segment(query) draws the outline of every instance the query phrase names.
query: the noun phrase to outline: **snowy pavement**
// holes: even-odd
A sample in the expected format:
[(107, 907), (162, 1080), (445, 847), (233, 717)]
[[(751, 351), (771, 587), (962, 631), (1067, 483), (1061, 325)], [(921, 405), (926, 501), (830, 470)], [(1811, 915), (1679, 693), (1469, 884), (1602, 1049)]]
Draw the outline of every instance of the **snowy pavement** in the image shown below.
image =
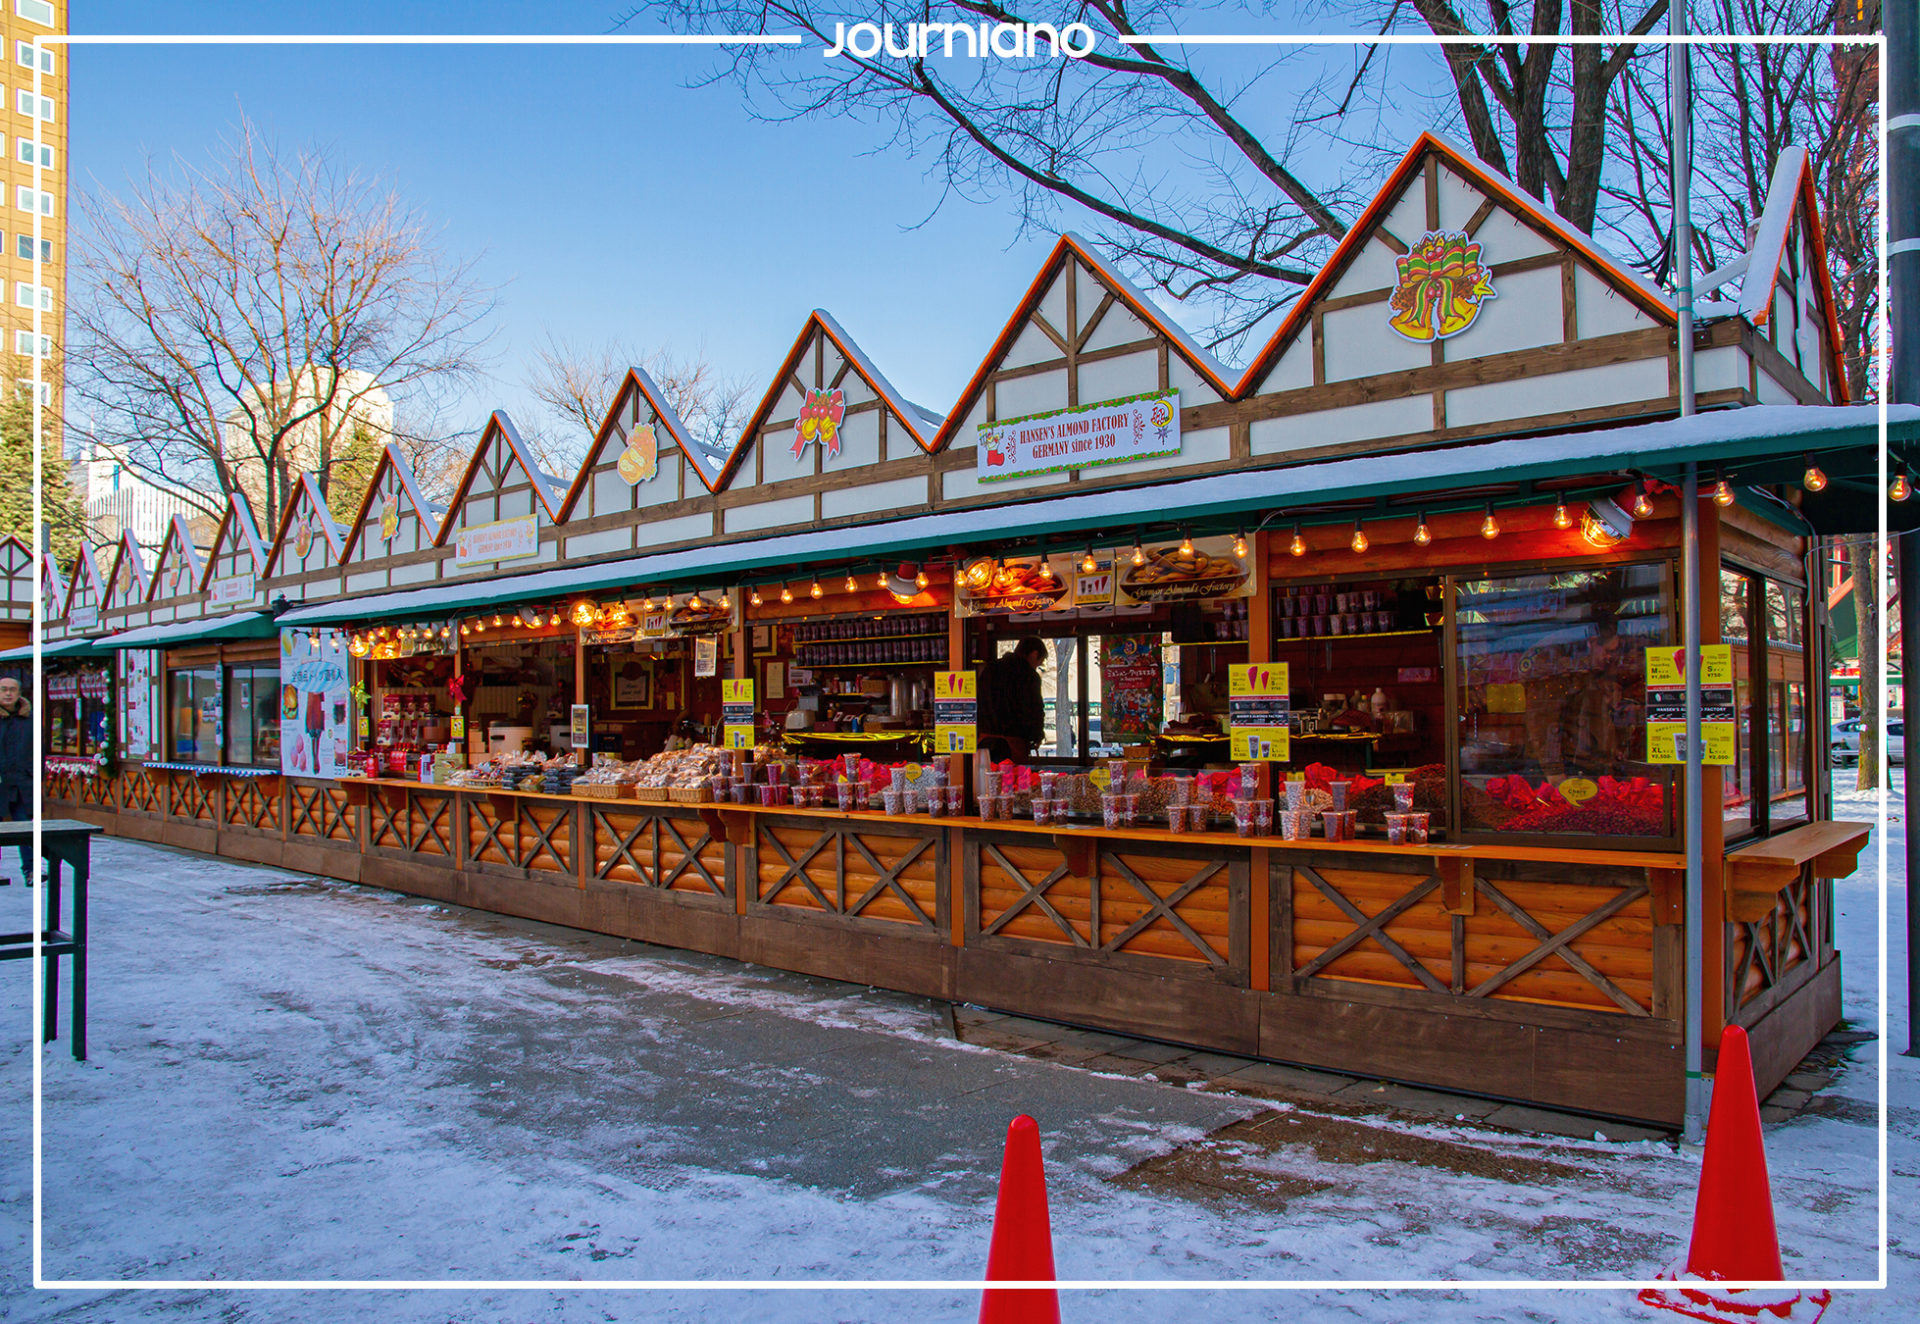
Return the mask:
[[(91, 1061), (74, 1064), (62, 1042), (46, 1049), (45, 1275), (52, 1279), (580, 1279), (581, 1287), (532, 1292), (368, 1292), (347, 1297), (209, 1290), (32, 1290), (27, 965), (0, 966), (0, 1006), (8, 1020), (0, 1132), (0, 1318), (31, 1320), (971, 1320), (977, 1293), (617, 1293), (588, 1286), (594, 1279), (969, 1279), (981, 1272), (1005, 1121), (1030, 1111), (1043, 1128), (1061, 1277), (1171, 1280), (1648, 1277), (1682, 1252), (1697, 1164), (1664, 1142), (1596, 1143), (1267, 1103), (1086, 1071), (953, 1042), (942, 1005), (122, 841), (100, 840), (96, 856)], [(1875, 1276), (1877, 1044), (1867, 1042), (1803, 1115), (1767, 1133), (1789, 1275), (1865, 1279)], [(1628, 1294), (1458, 1290), (1428, 1293), (1108, 1292), (1068, 1296), (1066, 1319), (1150, 1320), (1204, 1310), (1209, 1317), (1602, 1321), (1656, 1318)], [(1829, 1320), (1906, 1319), (1920, 1312), (1913, 1204), (1920, 1175), (1920, 1062), (1892, 1057), (1892, 1290), (1842, 1294)], [(1877, 1018), (1875, 851), (1836, 896), (1850, 1021), (1869, 1030)], [(1903, 969), (1898, 824), (1892, 838), (1893, 970)], [(24, 927), (26, 894), (0, 890), (0, 927)], [(1871, 800), (1849, 796), (1839, 816), (1872, 817)]]

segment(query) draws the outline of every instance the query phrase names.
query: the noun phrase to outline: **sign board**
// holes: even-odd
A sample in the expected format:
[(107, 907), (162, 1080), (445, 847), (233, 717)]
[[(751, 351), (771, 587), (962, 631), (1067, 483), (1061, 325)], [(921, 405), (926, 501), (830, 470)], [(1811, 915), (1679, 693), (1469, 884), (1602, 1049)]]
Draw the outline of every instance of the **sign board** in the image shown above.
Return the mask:
[(1178, 391), (1170, 390), (1089, 405), (977, 425), (976, 472), (979, 481), (989, 482), (1178, 454), (1181, 449)]
[(644, 613), (640, 619), (639, 638), (666, 638), (668, 634), (667, 613), (662, 610)]
[(1237, 664), (1229, 667), (1229, 722), (1231, 758), (1236, 762), (1289, 761), (1290, 709), (1289, 665), (1282, 663)]
[(709, 678), (717, 675), (718, 642), (716, 638), (710, 636), (693, 639), (694, 674), (695, 678)]
[(591, 741), (591, 709), (589, 704), (575, 704), (570, 705), (570, 747), (577, 750), (589, 749)]
[(455, 550), (450, 569), (458, 572), (480, 565), (528, 558), (536, 555), (539, 546), (535, 516), (528, 515), (464, 528), (456, 533)]
[(1102, 636), (1100, 663), (1101, 707), (1101, 739), (1107, 743), (1149, 741), (1161, 726), (1163, 673), (1158, 634), (1111, 634)]
[(253, 600), (256, 591), (255, 578), (252, 572), (216, 579), (209, 585), (207, 604), (211, 606), (224, 606)]
[(69, 630), (86, 630), (96, 628), (99, 623), (99, 609), (97, 605), (89, 604), (85, 606), (75, 606), (68, 613), (66, 622)]
[(722, 679), (723, 746), (729, 749), (748, 749), (754, 747), (756, 722), (755, 703), (755, 682), (752, 678), (736, 679)]
[(450, 718), (450, 735), (453, 740), (462, 741), (466, 738), (466, 724), (464, 714), (456, 711)]
[[(1686, 650), (1667, 644), (1645, 649), (1647, 761), (1656, 764), (1680, 764), (1686, 761)], [(1731, 644), (1703, 645), (1700, 651), (1702, 761), (1704, 765), (1731, 766), (1736, 762), (1737, 726), (1733, 694), (1733, 672)]]
[(280, 679), (281, 766), (283, 774), (310, 777), (337, 778), (345, 775), (352, 742), (349, 732), (349, 683), (345, 639), (340, 631), (281, 630)]
[(934, 677), (934, 753), (939, 754), (974, 753), (977, 748), (977, 680), (975, 671), (936, 671)]

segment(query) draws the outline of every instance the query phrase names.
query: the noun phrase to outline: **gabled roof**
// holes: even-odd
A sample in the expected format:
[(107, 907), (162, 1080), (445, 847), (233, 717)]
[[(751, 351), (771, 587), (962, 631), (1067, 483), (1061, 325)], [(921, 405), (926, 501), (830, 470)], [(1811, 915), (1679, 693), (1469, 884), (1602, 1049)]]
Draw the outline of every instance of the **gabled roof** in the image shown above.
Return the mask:
[(150, 603), (162, 595), (164, 581), (174, 559), (184, 559), (184, 591), (189, 593), (199, 591), (203, 576), (199, 558), (184, 516), (176, 514), (169, 521), (168, 532), (161, 545), (149, 579), (147, 599)]
[(1377, 241), (1377, 229), (1430, 155), (1437, 157), (1547, 237), (1571, 249), (1604, 282), (1662, 325), (1677, 325), (1677, 311), (1668, 296), (1639, 273), (1464, 148), (1439, 135), (1426, 131), (1416, 140), (1315, 277), (1293, 305), (1265, 347), (1249, 362), (1233, 394), (1241, 397), (1257, 387), (1283, 353), (1310, 324), (1314, 305), (1334, 286), (1366, 244)]
[(658, 386), (642, 367), (629, 368), (559, 508), (556, 522), (566, 522), (584, 490), (602, 446), (624, 412), (631, 394), (637, 391), (645, 400), (710, 494), (718, 490), (721, 479), (708, 473), (698, 447), (694, 445), (684, 422)]
[(563, 497), (558, 480), (541, 471), (508, 415), (503, 410), (495, 410), (491, 415), (458, 485), (447, 506), (446, 514), (435, 540), (435, 545), (443, 545), (453, 525), (453, 519), (467, 496), (480, 464), (496, 438), (505, 443), (530, 481), (537, 500), (551, 523), (558, 523)]
[(930, 420), (928, 412), (904, 398), (830, 314), (818, 308), (810, 313), (789, 352), (772, 379), (766, 394), (748, 421), (713, 486), (716, 490), (728, 485), (761, 427), (765, 424), (815, 333), (825, 336), (870, 390), (877, 395), (923, 451), (931, 454), (936, 448), (937, 419)]
[[(58, 563), (50, 551), (39, 555), (39, 588), (48, 619), (58, 619), (65, 614), (68, 595)], [(57, 608), (59, 615), (52, 614)]]
[(119, 581), (122, 566), (130, 570), (133, 591), (132, 602), (146, 602), (150, 591), (150, 581), (144, 553), (133, 530), (126, 528), (116, 542), (111, 567), (106, 576), (107, 595), (111, 597), (114, 585)]
[(249, 503), (242, 492), (230, 493), (227, 508), (216, 531), (199, 586), (203, 591), (212, 583), (219, 558), (230, 535), (239, 541), (242, 548), (251, 554), (255, 575), (264, 574), (266, 556)]
[(388, 442), (370, 478), (355, 517), (348, 527), (340, 558), (343, 562), (349, 558), (358, 542), (371, 512), (373, 500), (384, 473), (391, 472), (396, 476), (399, 487), (424, 527), (431, 530), (429, 542), (436, 540), (445, 509), (424, 498), (408, 461), (395, 443)]
[(1168, 340), (1174, 352), (1224, 398), (1233, 398), (1234, 387), (1223, 364), (1108, 262), (1098, 256), (1089, 242), (1073, 232), (1063, 233), (938, 431), (933, 448), (948, 447), (986, 384), (987, 378), (1012, 347), (1031, 315), (1038, 309), (1053, 281), (1071, 258), (1077, 258), (1113, 293), (1117, 302)]
[(324, 496), (320, 493), (315, 475), (303, 471), (298, 476), (294, 489), (285, 506), (265, 562), (264, 577), (271, 577), (279, 567), (281, 550), (286, 546), (294, 515), (304, 499), (317, 517), (316, 523), (329, 544), (336, 564), (340, 561), (343, 542), (343, 531), (331, 517)]
[(82, 541), (76, 556), (67, 590), (63, 614), (69, 615), (84, 583), (92, 583), (96, 608), (104, 604), (106, 582), (101, 576), (97, 558), (91, 545)]

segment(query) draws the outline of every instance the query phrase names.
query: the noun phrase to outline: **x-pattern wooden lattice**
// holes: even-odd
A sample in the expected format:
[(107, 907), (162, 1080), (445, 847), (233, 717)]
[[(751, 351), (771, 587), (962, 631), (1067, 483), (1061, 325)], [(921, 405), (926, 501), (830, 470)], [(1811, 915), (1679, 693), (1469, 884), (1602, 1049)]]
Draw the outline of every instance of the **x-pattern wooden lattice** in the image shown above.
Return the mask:
[(489, 814), (470, 802), (468, 810), (480, 827), (482, 839), (472, 851), (471, 859), (486, 860), (490, 849), (496, 862), (510, 864), (516, 862), (516, 853), (510, 841), (515, 818), (510, 814)]
[[(1089, 917), (1087, 930), (1084, 934), (1053, 904), (1048, 895), (1052, 888), (1075, 875), (1065, 859), (1036, 882), (1006, 856), (995, 843), (983, 843), (982, 854), (1021, 889), (1021, 895), (981, 930), (983, 937), (994, 936), (1028, 908), (1040, 912), (1076, 947), (1114, 953), (1123, 952), (1129, 943), (1158, 922), (1164, 922), (1189, 943), (1210, 966), (1225, 968), (1230, 958), (1219, 951), (1178, 913), (1178, 906), (1201, 887), (1217, 879), (1227, 868), (1221, 861), (1206, 861), (1163, 896), (1118, 854), (1101, 851), (1089, 882)], [(1146, 910), (1110, 939), (1100, 940), (1102, 907), (1109, 887), (1107, 869), (1111, 869), (1146, 906)]]
[[(1196, 890), (1222, 873), (1226, 866), (1220, 861), (1209, 861), (1163, 897), (1133, 870), (1121, 855), (1102, 852), (1099, 858), (1126, 879), (1148, 905), (1147, 911), (1102, 946), (1103, 950), (1121, 952), (1133, 938), (1160, 919), (1178, 931), (1212, 966), (1225, 967), (1229, 961), (1178, 914), (1176, 907)], [(1103, 876), (1096, 879), (1096, 896), (1106, 888)]]
[(121, 783), (121, 802), (123, 806), (147, 813), (157, 812), (159, 797), (153, 778), (142, 768), (123, 776)]
[[(857, 833), (832, 829), (823, 830), (810, 845), (796, 854), (770, 829), (762, 825), (758, 830), (758, 841), (772, 850), (784, 867), (781, 876), (758, 897), (761, 904), (772, 904), (791, 884), (798, 883), (812, 896), (821, 909), (857, 918), (881, 895), (890, 892), (907, 908), (915, 923), (930, 928), (937, 927), (935, 917), (928, 915), (901, 883), (900, 874), (934, 845), (934, 838), (919, 838), (891, 865), (884, 864)], [(845, 885), (848, 848), (866, 861), (876, 879), (858, 898), (849, 903)], [(834, 877), (831, 895), (823, 891), (808, 868), (830, 846)]]
[[(1779, 982), (1789, 971), (1813, 956), (1816, 947), (1807, 921), (1810, 902), (1808, 883), (1804, 878), (1785, 887), (1773, 911), (1758, 921), (1741, 922), (1744, 950), (1733, 974), (1732, 987), (1742, 1003), (1762, 994)], [(1750, 994), (1744, 993), (1748, 979), (1757, 965), (1761, 976), (1760, 982)], [(1801, 959), (1793, 959), (1796, 947)]]
[(983, 937), (990, 937), (1001, 931), (1012, 920), (1029, 908), (1035, 909), (1045, 916), (1073, 946), (1092, 949), (1090, 934), (1098, 923), (1098, 888), (1095, 889), (1088, 935), (1081, 932), (1049, 901), (1048, 892), (1073, 874), (1064, 860), (1036, 883), (1027, 876), (1024, 871), (1009, 860), (996, 844), (982, 843), (981, 853), (1021, 889), (1021, 895), (980, 931)]
[(1312, 978), (1362, 942), (1371, 939), (1411, 973), (1417, 981), (1434, 993), (1448, 993), (1450, 989), (1386, 931), (1390, 924), (1425, 899), (1442, 885), (1438, 874), (1428, 875), (1410, 890), (1372, 917), (1367, 916), (1314, 869), (1304, 865), (1294, 865), (1296, 871), (1357, 926), (1294, 973), (1300, 978)]
[(347, 824), (348, 809), (344, 801), (327, 788), (290, 784), (288, 803), (289, 832), (293, 835), (318, 837), (328, 839), (351, 836), (351, 831)]
[(1585, 978), (1624, 1011), (1637, 1016), (1651, 1016), (1651, 1012), (1574, 950), (1573, 943), (1632, 903), (1650, 894), (1645, 882), (1626, 886), (1610, 900), (1555, 934), (1484, 878), (1475, 878), (1476, 891), (1539, 941), (1539, 945), (1472, 989), (1468, 996), (1485, 997), (1548, 957), (1555, 956)]
[[(840, 834), (831, 831), (823, 832), (803, 851), (797, 856), (789, 851), (776, 833), (763, 825), (758, 828), (758, 839), (761, 846), (771, 847), (785, 867), (781, 877), (763, 891), (759, 898), (760, 904), (773, 904), (781, 893), (793, 882), (798, 882), (811, 894), (821, 909), (840, 912), (843, 899), (843, 883), (836, 882), (836, 895), (831, 898), (822, 892), (805, 867), (823, 850), (840, 842)], [(844, 877), (836, 855), (836, 880)]]
[(573, 819), (572, 813), (562, 810), (551, 813), (544, 825), (536, 813), (524, 812), (520, 815), (520, 828), (518, 839), (524, 850), (519, 862), (523, 868), (532, 869), (540, 867), (538, 863), (543, 857), (551, 861), (552, 870), (563, 872), (569, 871), (566, 859), (555, 844), (556, 837), (571, 830)]
[[(884, 892), (892, 892), (906, 907), (920, 925), (933, 928), (934, 922), (899, 882), (899, 873), (934, 846), (933, 838), (920, 838), (890, 866), (883, 865), (858, 834), (841, 832), (843, 857), (846, 845), (851, 845), (876, 872), (876, 880), (858, 900), (844, 909), (846, 914), (859, 915), (873, 900)], [(841, 896), (844, 904), (844, 884)]]
[(657, 868), (655, 886), (664, 889), (671, 889), (677, 881), (690, 873), (696, 873), (714, 895), (724, 897), (728, 895), (724, 882), (709, 869), (702, 854), (713, 841), (712, 829), (702, 822), (700, 835), (691, 845), (679, 826), (682, 821), (666, 816), (654, 816), (654, 859), (658, 861), (663, 836), (670, 836), (681, 853), (681, 861), (663, 873)]
[(169, 813), (175, 817), (195, 819), (210, 819), (215, 818), (212, 801), (212, 793), (199, 777), (190, 774), (174, 776), (171, 780), (172, 794), (170, 798)]
[(278, 828), (277, 797), (264, 792), (257, 779), (242, 779), (232, 783), (227, 787), (224, 806), (226, 823), (231, 826), (241, 826), (259, 830)]
[[(623, 828), (604, 809), (593, 807), (592, 812), (592, 828), (597, 842), (603, 835), (614, 843), (606, 865), (596, 866), (596, 877), (603, 880), (609, 878), (614, 868), (624, 862), (646, 885), (657, 886), (656, 871), (651, 862), (658, 859), (659, 836), (658, 832), (659, 816), (649, 815), (635, 818), (630, 827)], [(635, 855), (635, 845), (640, 846), (642, 854)]]

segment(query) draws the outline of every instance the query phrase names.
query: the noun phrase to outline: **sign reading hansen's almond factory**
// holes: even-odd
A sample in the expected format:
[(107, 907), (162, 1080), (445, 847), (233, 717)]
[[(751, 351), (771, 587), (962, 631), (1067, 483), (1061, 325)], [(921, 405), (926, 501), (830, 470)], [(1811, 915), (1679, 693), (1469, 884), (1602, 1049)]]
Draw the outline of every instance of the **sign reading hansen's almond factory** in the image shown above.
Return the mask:
[(977, 475), (983, 482), (1177, 454), (1181, 449), (1178, 391), (1169, 390), (1085, 406), (981, 424), (977, 428)]

